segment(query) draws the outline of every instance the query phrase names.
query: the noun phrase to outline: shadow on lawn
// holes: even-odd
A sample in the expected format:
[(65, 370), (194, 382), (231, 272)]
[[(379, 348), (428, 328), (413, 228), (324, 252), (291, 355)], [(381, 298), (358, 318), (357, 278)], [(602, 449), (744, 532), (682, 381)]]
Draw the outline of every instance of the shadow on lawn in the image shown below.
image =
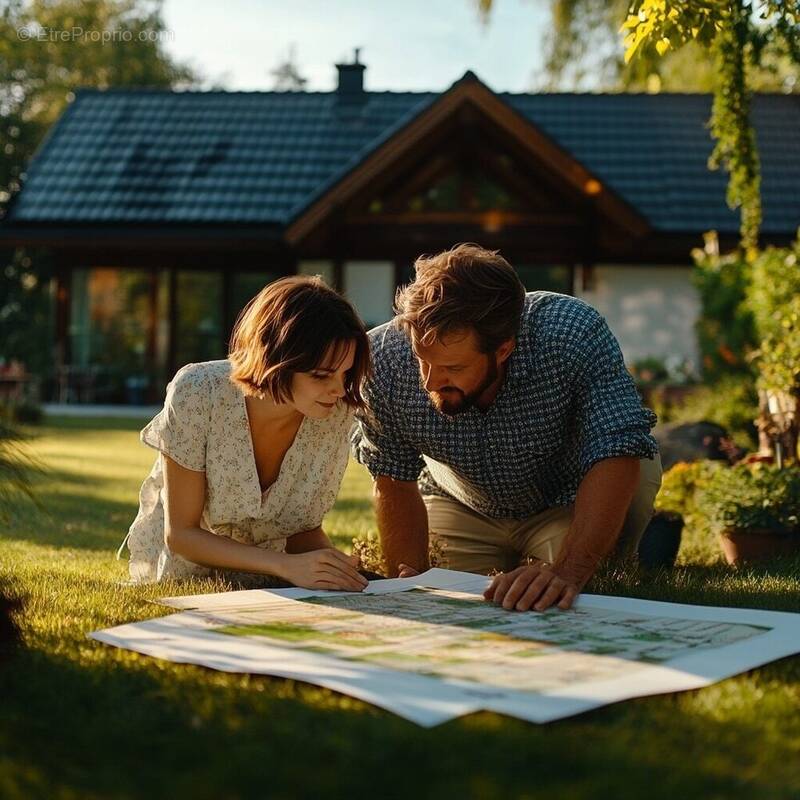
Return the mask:
[[(747, 567), (735, 568), (722, 564), (709, 566), (689, 565), (654, 571), (630, 566), (621, 574), (610, 565), (603, 566), (585, 588), (585, 593), (625, 596), (643, 599), (677, 603), (750, 608), (783, 611), (800, 612), (800, 557), (776, 559)], [(787, 580), (795, 584), (797, 591), (787, 591)]]
[[(40, 508), (36, 508), (29, 500), (21, 499), (19, 505), (11, 512), (9, 521), (0, 527), (0, 536), (9, 539), (32, 542), (37, 544), (91, 550), (106, 550), (118, 547), (137, 513), (137, 504), (112, 500), (102, 497), (104, 487), (114, 488), (119, 483), (117, 478), (105, 480), (68, 471), (49, 469), (34, 480), (34, 489)], [(372, 512), (371, 499), (339, 498), (334, 507), (333, 512), (351, 513)], [(46, 488), (49, 483), (61, 486), (58, 490)], [(349, 545), (350, 537), (345, 536), (343, 542)]]
[[(131, 503), (112, 500), (101, 497), (103, 486), (115, 486), (117, 479), (104, 480), (67, 471), (47, 468), (33, 478), (32, 487), (37, 501), (37, 505), (24, 498), (10, 511), (8, 521), (4, 522), (0, 531), (2, 538), (52, 546), (91, 550), (109, 550), (117, 547), (124, 537), (136, 514), (137, 506)], [(60, 485), (59, 489), (46, 489), (49, 484)]]
[[(162, 664), (97, 644), (106, 651), (92, 664), (81, 664), (38, 650), (23, 650), (0, 669), (0, 693), (5, 699), (0, 731), (4, 754), (4, 786), (22, 796), (80, 796), (307, 797), (376, 795), (382, 798), (544, 796), (639, 798), (780, 796), (782, 778), (764, 767), (756, 751), (767, 746), (780, 750), (781, 740), (768, 741), (758, 719), (734, 726), (682, 710), (673, 697), (648, 699), (614, 706), (544, 727), (483, 713), (427, 731), (353, 700), (305, 684), (267, 677), (225, 676), (199, 667)], [(772, 750), (766, 761), (780, 760), (782, 753)], [(758, 774), (749, 785), (740, 776)]]
[(60, 435), (67, 431), (84, 431), (89, 430), (93, 432), (112, 431), (140, 431), (150, 420), (143, 418), (85, 417), (53, 416), (55, 417), (46, 417), (44, 423), (40, 426), (28, 428), (33, 434), (54, 432)]

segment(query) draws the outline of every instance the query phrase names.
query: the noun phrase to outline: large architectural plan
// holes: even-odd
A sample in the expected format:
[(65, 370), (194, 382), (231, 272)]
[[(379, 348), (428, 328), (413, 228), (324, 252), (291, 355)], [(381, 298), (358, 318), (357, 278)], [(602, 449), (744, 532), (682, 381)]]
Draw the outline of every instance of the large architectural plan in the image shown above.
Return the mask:
[(414, 578), (372, 582), (362, 594), (305, 590), (256, 590), (166, 599), (165, 603), (183, 611), (169, 616), (91, 634), (100, 641), (159, 657), (225, 670), (269, 674), (302, 679), (359, 697), (424, 725), (433, 725), (459, 715), (486, 708), (541, 723), (626, 698), (703, 686), (778, 657), (800, 651), (800, 615), (744, 609), (725, 609), (586, 595), (569, 611), (553, 609), (543, 613), (507, 611), (484, 600), (481, 594), (489, 582), (485, 577), (436, 569)]

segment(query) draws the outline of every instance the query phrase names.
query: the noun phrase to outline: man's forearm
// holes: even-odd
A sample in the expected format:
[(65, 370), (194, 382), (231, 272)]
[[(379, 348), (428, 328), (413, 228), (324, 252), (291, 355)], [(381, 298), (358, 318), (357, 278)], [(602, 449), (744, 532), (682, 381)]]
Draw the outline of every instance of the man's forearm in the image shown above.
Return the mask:
[(334, 547), (334, 546), (321, 527), (291, 535), (287, 538), (285, 550), (287, 553), (296, 554), (308, 552), (315, 550)]
[(595, 464), (584, 477), (577, 491), (573, 521), (561, 550), (554, 564), (554, 568), (559, 575), (582, 586), (592, 575), (602, 560), (614, 547), (638, 484), (640, 467), (638, 458), (628, 457), (618, 457), (603, 460)]
[(427, 512), (416, 482), (396, 481), (385, 476), (380, 476), (375, 480), (374, 489), (376, 513), (381, 543), (389, 574), (392, 578), (398, 574), (398, 564), (403, 563), (420, 571), (428, 569), (428, 521)]

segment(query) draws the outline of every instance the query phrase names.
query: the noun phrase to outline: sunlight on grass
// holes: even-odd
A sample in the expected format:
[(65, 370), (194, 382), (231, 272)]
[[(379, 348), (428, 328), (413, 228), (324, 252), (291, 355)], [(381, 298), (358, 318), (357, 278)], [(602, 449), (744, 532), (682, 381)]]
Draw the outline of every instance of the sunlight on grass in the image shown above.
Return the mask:
[[(222, 590), (223, 584), (209, 580), (134, 587), (125, 585), (126, 565), (113, 556), (136, 512), (139, 486), (152, 465), (155, 452), (137, 442), (138, 423), (131, 421), (55, 420), (37, 432), (31, 447), (48, 469), (35, 480), (43, 511), (21, 502), (0, 532), (0, 575), (24, 601), (22, 648), (0, 666), (0, 794), (3, 798), (171, 796), (216, 797), (361, 795), (370, 786), (380, 797), (454, 796), (469, 797), (661, 797), (780, 798), (800, 795), (797, 755), (800, 737), (800, 658), (788, 658), (699, 691), (629, 701), (546, 726), (533, 726), (485, 712), (426, 732), (370, 706), (327, 690), (292, 681), (226, 673), (160, 661), (102, 645), (86, 638), (88, 631), (165, 614), (152, 600), (169, 595)], [(589, 591), (695, 603), (800, 611), (800, 563), (796, 561), (736, 571), (720, 562), (715, 542), (695, 541), (689, 532), (675, 570), (650, 573), (607, 565), (594, 578)], [(360, 466), (351, 463), (336, 506), (324, 523), (338, 545), (348, 547), (352, 536), (376, 532), (369, 477)]]

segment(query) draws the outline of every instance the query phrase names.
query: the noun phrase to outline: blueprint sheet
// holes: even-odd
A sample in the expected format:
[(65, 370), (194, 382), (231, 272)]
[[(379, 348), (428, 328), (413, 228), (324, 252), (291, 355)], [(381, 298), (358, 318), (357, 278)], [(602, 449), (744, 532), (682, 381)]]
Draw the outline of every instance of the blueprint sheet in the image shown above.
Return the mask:
[(89, 634), (95, 640), (167, 660), (195, 664), (225, 671), (274, 675), (319, 684), (384, 708), (421, 725), (430, 726), (479, 710), (490, 710), (542, 723), (633, 697), (698, 688), (800, 650), (800, 614), (686, 605), (582, 594), (571, 611), (552, 609), (543, 613), (507, 611), (481, 598), (489, 578), (434, 568), (415, 578), (373, 581), (362, 594), (298, 589), (258, 590), (169, 598), (162, 601), (180, 613)]

